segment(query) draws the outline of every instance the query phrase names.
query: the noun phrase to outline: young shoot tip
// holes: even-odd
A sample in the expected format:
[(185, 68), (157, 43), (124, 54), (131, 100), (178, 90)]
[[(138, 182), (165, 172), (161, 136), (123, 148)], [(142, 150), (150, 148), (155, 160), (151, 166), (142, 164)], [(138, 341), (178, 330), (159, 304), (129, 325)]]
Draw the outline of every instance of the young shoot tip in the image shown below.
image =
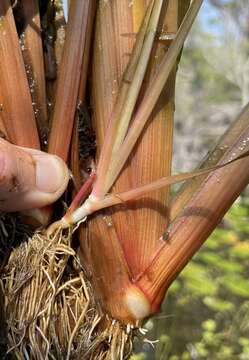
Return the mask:
[(76, 208), (73, 212), (70, 212), (70, 211), (66, 213), (63, 219), (68, 223), (73, 224), (75, 224), (79, 222), (85, 221), (88, 215), (92, 214), (94, 212), (99, 209), (99, 207), (95, 205), (99, 203), (99, 202), (98, 198), (91, 194), (80, 207)]
[(151, 314), (152, 310), (151, 309), (151, 305), (149, 301), (146, 297), (144, 293), (137, 287), (133, 284), (132, 286), (128, 288), (125, 295), (125, 300), (124, 298), (127, 307), (129, 311), (132, 315), (134, 319), (138, 320), (142, 320)]

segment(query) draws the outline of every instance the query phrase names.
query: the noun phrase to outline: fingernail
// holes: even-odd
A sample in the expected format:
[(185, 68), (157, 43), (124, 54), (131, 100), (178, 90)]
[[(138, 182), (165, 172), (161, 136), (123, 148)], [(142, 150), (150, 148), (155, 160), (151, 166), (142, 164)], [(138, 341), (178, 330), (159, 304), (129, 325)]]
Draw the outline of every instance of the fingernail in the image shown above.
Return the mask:
[(32, 155), (36, 162), (36, 185), (38, 189), (43, 192), (49, 193), (53, 193), (59, 190), (65, 181), (66, 173), (66, 167), (63, 161), (57, 157), (52, 155), (46, 155)]

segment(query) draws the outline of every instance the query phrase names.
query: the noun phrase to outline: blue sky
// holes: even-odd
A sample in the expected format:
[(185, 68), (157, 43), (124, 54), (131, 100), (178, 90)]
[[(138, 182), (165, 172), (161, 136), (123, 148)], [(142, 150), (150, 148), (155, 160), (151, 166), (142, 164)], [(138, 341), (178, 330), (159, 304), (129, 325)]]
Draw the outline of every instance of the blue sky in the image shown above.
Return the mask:
[(209, 23), (211, 18), (216, 15), (217, 12), (216, 12), (214, 7), (206, 0), (207, 1), (204, 1), (199, 14), (199, 17), (201, 21), (205, 27), (209, 27)]
[(67, 4), (67, 0), (62, 0), (63, 4), (65, 17), (67, 18), (67, 11), (68, 13)]
[(219, 12), (216, 10), (214, 6), (210, 5), (209, 1), (205, 0), (204, 1), (202, 7), (199, 14), (199, 18), (201, 22), (203, 25), (204, 30), (215, 35), (219, 35), (222, 31), (222, 24), (218, 24), (220, 23), (211, 21), (218, 16), (219, 16)]

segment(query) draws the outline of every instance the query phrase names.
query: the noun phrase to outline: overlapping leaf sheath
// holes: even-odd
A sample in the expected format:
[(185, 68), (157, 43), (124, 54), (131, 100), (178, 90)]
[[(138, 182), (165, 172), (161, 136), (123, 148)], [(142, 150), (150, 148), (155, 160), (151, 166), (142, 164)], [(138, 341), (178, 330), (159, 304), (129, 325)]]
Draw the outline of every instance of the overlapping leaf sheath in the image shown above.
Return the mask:
[[(187, 202), (183, 192), (182, 205), (184, 208), (173, 222), (168, 230), (168, 235), (163, 247), (155, 258), (151, 267), (144, 272), (138, 282), (138, 286), (141, 286), (148, 294), (155, 308), (160, 304), (160, 300), (165, 291), (183, 268), (219, 223), (226, 212), (248, 183), (249, 179), (249, 159), (246, 157), (218, 170), (209, 174), (199, 187), (194, 183), (190, 182), (189, 190), (191, 195)], [(223, 164), (237, 158), (242, 154), (247, 154), (249, 149), (249, 105), (247, 104), (239, 116), (237, 120), (229, 130), (223, 137), (214, 152), (210, 155), (209, 163), (213, 163), (218, 161), (218, 164)], [(181, 194), (177, 202), (180, 202)], [(173, 210), (177, 212), (177, 207)]]
[(55, 98), (55, 104), (52, 119), (52, 125), (49, 137), (48, 152), (58, 155), (67, 162), (73, 126), (75, 111), (77, 104), (77, 99), (79, 90), (81, 70), (84, 51), (86, 51), (87, 35), (86, 29), (88, 28), (89, 17), (94, 1), (83, 0), (85, 1), (75, 0), (70, 8), (69, 15), (69, 19), (62, 59), (60, 65), (59, 74)]
[[(87, 229), (88, 236), (81, 241), (81, 253), (84, 265), (89, 268), (97, 291), (105, 308), (114, 316), (121, 318), (127, 316), (120, 300), (127, 289), (136, 279), (139, 274), (149, 265), (154, 255), (160, 246), (160, 238), (167, 226), (167, 213), (168, 189), (162, 189), (142, 199), (118, 206), (110, 210), (104, 211), (92, 218)], [(92, 76), (92, 103), (94, 122), (96, 131), (98, 151), (103, 143), (105, 131), (113, 109), (120, 84), (131, 80), (123, 77), (141, 20), (141, 14), (144, 13), (147, 5), (145, 1), (135, 1), (132, 5), (123, 0), (109, 2), (100, 1), (97, 18)], [(171, 164), (172, 134), (174, 105), (174, 70), (141, 137), (121, 174), (113, 187), (113, 192), (118, 193), (133, 188), (170, 174)], [(148, 71), (144, 83), (144, 89), (148, 84), (170, 42), (166, 40), (176, 32), (178, 24), (178, 1), (173, 1), (163, 2), (161, 17)]]
[(27, 79), (21, 51), (20, 47), (11, 6), (9, 0), (1, 0), (0, 5), (0, 88), (1, 116), (4, 122), (8, 134), (8, 138), (13, 142), (18, 145), (36, 148), (39, 149), (39, 141), (32, 104), (28, 81)]
[(46, 91), (44, 67), (43, 52), (41, 34), (41, 27), (39, 9), (39, 4), (38, 0), (22, 0), (21, 2), (24, 19), (24, 30), (21, 36), (21, 47), (25, 65), (26, 72), (31, 92), (33, 108), (41, 139), (45, 140), (47, 136), (48, 128), (47, 108)]

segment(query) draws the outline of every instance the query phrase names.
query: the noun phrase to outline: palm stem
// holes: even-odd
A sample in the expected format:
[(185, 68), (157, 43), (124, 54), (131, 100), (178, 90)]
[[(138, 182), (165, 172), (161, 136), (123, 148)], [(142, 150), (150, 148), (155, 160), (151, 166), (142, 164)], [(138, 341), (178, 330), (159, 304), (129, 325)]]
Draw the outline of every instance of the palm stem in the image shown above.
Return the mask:
[[(105, 140), (101, 150), (97, 171), (97, 179), (93, 189), (93, 195), (101, 199), (105, 194), (104, 190), (103, 190), (107, 173), (114, 151), (114, 146), (117, 147), (117, 143), (122, 142), (122, 139), (125, 135), (127, 129), (123, 129), (124, 135), (120, 130), (121, 124), (125, 123), (127, 128), (131, 117), (131, 112), (133, 111), (141, 85), (151, 49), (148, 49), (144, 61), (141, 56), (143, 51), (145, 40), (154, 4), (154, 0), (152, 0), (144, 16), (143, 22), (140, 28), (134, 48), (122, 80), (117, 99), (112, 112), (108, 126), (106, 131)], [(147, 38), (147, 44), (152, 46), (151, 40), (150, 38)], [(139, 70), (139, 60), (142, 59), (143, 61), (140, 61), (140, 68), (142, 62), (143, 68)], [(127, 101), (132, 101), (129, 109)], [(133, 94), (133, 98), (131, 98), (131, 94)]]
[(69, 18), (63, 56), (61, 61), (55, 101), (55, 105), (52, 120), (52, 127), (50, 132), (49, 141), (48, 152), (56, 154), (66, 161), (67, 161), (71, 138), (75, 113), (78, 94), (79, 89), (81, 69), (84, 49), (86, 45), (86, 31), (90, 9), (90, 0), (75, 0), (70, 7)]
[(1, 115), (8, 134), (9, 140), (18, 145), (39, 149), (40, 147), (39, 139), (33, 110), (31, 96), (21, 51), (12, 11), (9, 1), (3, 0), (0, 3), (0, 81), (2, 90), (1, 93), (2, 106)]
[(21, 41), (22, 53), (24, 60), (27, 76), (31, 90), (32, 103), (38, 128), (40, 135), (40, 139), (45, 141), (47, 138), (48, 128), (47, 107), (46, 92), (45, 77), (41, 33), (41, 29), (38, 0), (22, 0), (23, 11), (25, 20), (25, 26), (23, 34), (21, 36)]
[[(249, 159), (248, 157), (224, 168), (210, 174), (203, 185), (194, 193), (181, 214), (171, 225), (167, 233), (167, 240), (162, 243), (160, 251), (152, 261), (148, 268), (143, 271), (137, 280), (138, 287), (144, 291), (148, 296), (155, 312), (160, 305), (166, 291), (172, 282), (219, 223), (226, 212), (238, 196), (248, 183), (249, 179)], [(249, 130), (248, 125), (242, 133), (237, 142), (233, 145), (222, 159), (220, 163), (228, 161), (242, 151), (240, 149), (246, 141), (248, 144)], [(246, 149), (248, 152), (248, 145)]]
[(180, 52), (184, 42), (190, 30), (196, 16), (203, 1), (204, 0), (194, 0), (185, 16), (176, 36), (157, 71), (151, 83), (151, 85), (147, 90), (137, 112), (134, 117), (132, 125), (124, 141), (113, 162), (105, 189), (105, 194), (109, 191), (124, 165), (144, 127), (157, 101), (172, 69)]

